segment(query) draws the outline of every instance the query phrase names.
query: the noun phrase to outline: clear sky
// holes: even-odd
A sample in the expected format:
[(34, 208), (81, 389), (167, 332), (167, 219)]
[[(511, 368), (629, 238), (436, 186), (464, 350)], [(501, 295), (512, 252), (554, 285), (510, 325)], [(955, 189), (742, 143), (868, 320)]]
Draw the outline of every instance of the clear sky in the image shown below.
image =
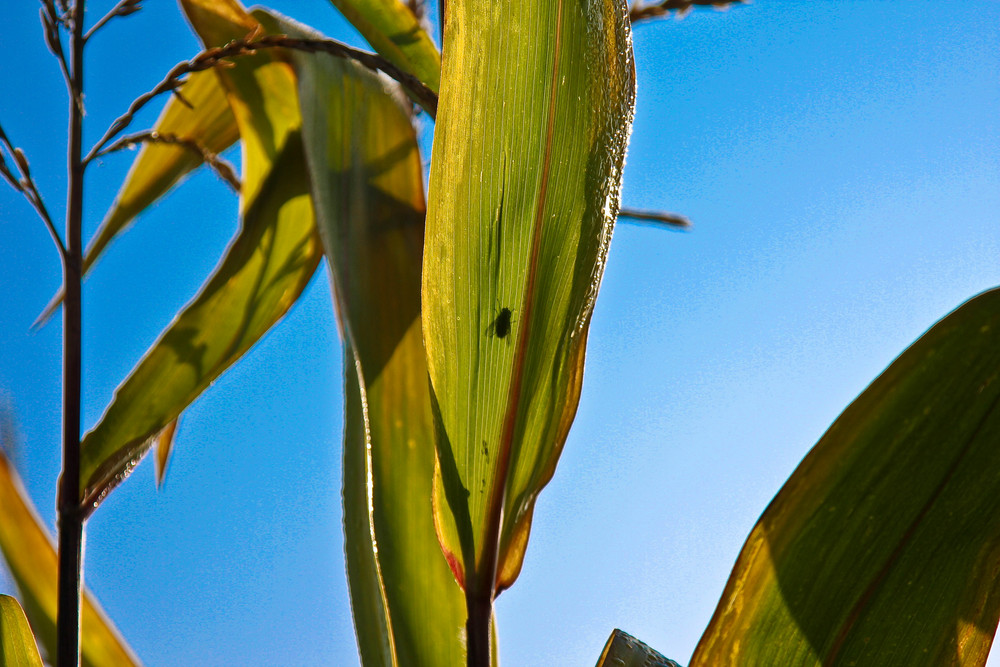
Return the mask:
[[(1000, 281), (1000, 1), (759, 0), (728, 12), (706, 11), (637, 27), (638, 106), (625, 177), (625, 205), (685, 213), (696, 225), (688, 234), (621, 224), (617, 229), (593, 322), (581, 406), (555, 477), (540, 497), (522, 575), (497, 601), (502, 663), (509, 666), (592, 665), (612, 628), (621, 627), (683, 664), (708, 621), (742, 542), (766, 504), (833, 419), (908, 343), (959, 303)], [(355, 665), (357, 661), (343, 566), (340, 506), (341, 360), (326, 274), (322, 271), (286, 319), (186, 412), (165, 488), (155, 491), (152, 461), (145, 461), (96, 513), (87, 529), (86, 580), (146, 665)], [(236, 229), (236, 200), (212, 173), (198, 173), (139, 221), (102, 259), (85, 286), (85, 424), (92, 427), (117, 386), (180, 307), (194, 295)], [(46, 231), (18, 195), (0, 186), (0, 399), (15, 411), (23, 445), (15, 457), (31, 495), (52, 527), (59, 460), (60, 319), (35, 334), (27, 329), (59, 284), (59, 264)], [(56, 218), (64, 209), (66, 108), (61, 79), (42, 42), (36, 2), (4, 2), (0, 11), (0, 121), (13, 141), (24, 148)], [(152, 88), (172, 65), (197, 53), (197, 43), (171, 0), (146, 0), (144, 11), (108, 26), (88, 51), (87, 138), (93, 142), (134, 97)], [(132, 157), (110, 156), (89, 173), (85, 231), (91, 234), (107, 209)], [(270, 5), (341, 39), (361, 45), (325, 0), (286, 0)], [(90, 1), (92, 22), (114, 3)], [(149, 127), (156, 110), (141, 116), (135, 129)]]

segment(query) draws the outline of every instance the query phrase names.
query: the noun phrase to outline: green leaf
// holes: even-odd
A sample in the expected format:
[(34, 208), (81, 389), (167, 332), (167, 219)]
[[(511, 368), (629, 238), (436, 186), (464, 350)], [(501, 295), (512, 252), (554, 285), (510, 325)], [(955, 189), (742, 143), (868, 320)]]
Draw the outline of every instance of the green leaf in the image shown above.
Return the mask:
[[(145, 143), (140, 150), (112, 206), (87, 250), (84, 266), (84, 273), (94, 264), (111, 240), (122, 231), (133, 219), (167, 192), (185, 175), (203, 163), (202, 155), (184, 146), (165, 143)], [(179, 91), (189, 106), (174, 96), (170, 97), (153, 129), (160, 134), (193, 141), (212, 154), (219, 154), (239, 140), (239, 132), (222, 87), (214, 71), (208, 70), (191, 74)]]
[[(185, 146), (167, 143), (144, 143), (129, 172), (113, 204), (86, 251), (82, 273), (87, 273), (100, 257), (108, 246), (139, 214), (165, 194), (185, 175), (202, 164), (202, 155)], [(223, 89), (215, 72), (208, 70), (191, 74), (181, 89), (184, 99), (190, 107), (173, 96), (168, 101), (153, 129), (161, 135), (192, 141), (212, 154), (219, 154), (239, 139), (237, 126)], [(62, 301), (63, 294), (62, 289), (38, 318), (36, 325), (42, 324), (51, 316)]]
[(162, 485), (165, 479), (167, 467), (169, 462), (170, 456), (173, 450), (179, 418), (171, 421), (157, 434), (153, 438), (153, 445), (156, 449), (154, 461), (157, 486)]
[(127, 474), (152, 443), (150, 442), (222, 373), (266, 333), (295, 302), (314, 273), (322, 253), (315, 231), (300, 138), (296, 132), (286, 143), (257, 200), (245, 214), (240, 231), (218, 267), (194, 301), (183, 310), (118, 389), (110, 406), (94, 429), (85, 436), (81, 451), (81, 480), (86, 505), (96, 504)]
[(615, 629), (608, 640), (596, 667), (681, 667), (675, 662), (668, 659), (658, 652), (621, 630)]
[(745, 544), (711, 622), (695, 652), (690, 667), (742, 664), (783, 665), (984, 665), (1000, 615), (1000, 385), (1000, 289), (973, 298), (939, 322), (903, 353), (848, 407), (806, 457), (764, 513)]
[(15, 599), (6, 595), (0, 595), (0, 667), (43, 667), (34, 638), (23, 611)]
[(414, 75), (436, 94), (439, 89), (441, 70), (441, 59), (437, 48), (412, 11), (399, 0), (330, 0), (355, 27), (377, 53), (401, 69)]
[[(56, 656), (56, 623), (58, 566), (57, 555), (52, 541), (15, 472), (6, 457), (0, 452), (0, 549), (23, 600), (25, 609), (40, 642), (49, 656)], [(84, 588), (82, 606), (81, 650), (85, 667), (110, 667), (138, 665), (139, 661), (90, 593)]]
[[(288, 137), (302, 127), (294, 73), (278, 50), (268, 49), (252, 55), (243, 55), (233, 58), (230, 66), (221, 66), (214, 68), (225, 89), (238, 126), (242, 142), (244, 171), (241, 195), (243, 211), (254, 201)], [(235, 0), (181, 0), (182, 8), (206, 48), (223, 45), (263, 31), (263, 26)]]
[[(274, 52), (236, 58), (232, 67), (219, 69), (240, 129), (244, 152), (244, 184), (241, 202), (243, 217), (240, 231), (221, 262), (194, 301), (184, 309), (119, 388), (100, 422), (83, 440), (81, 458), (81, 479), (85, 504), (92, 507), (131, 470), (155, 437), (227, 368), (246, 352), (296, 301), (317, 267), (323, 252), (315, 228), (300, 132), (301, 121), (293, 71)], [(210, 38), (225, 41), (259, 28), (259, 23), (233, 2), (186, 1), (182, 3), (208, 47)]]
[[(465, 602), (438, 547), (430, 504), (434, 464), (433, 425), (420, 321), (420, 279), (425, 207), (421, 162), (415, 134), (399, 87), (353, 62), (326, 55), (295, 53), (293, 59), (298, 75), (306, 153), (320, 234), (326, 249), (344, 346), (345, 386), (344, 486), (345, 546), (354, 619), (363, 665), (426, 665), (464, 667), (466, 660), (461, 634), (465, 619)], [(319, 37), (279, 18), (273, 24), (257, 13), (268, 31), (310, 38)]]
[(470, 600), (488, 600), (515, 580), (522, 564), (536, 496), (551, 477), (578, 404), (587, 333), (619, 202), (622, 167), (634, 104), (634, 67), (626, 6), (617, 0), (504, 3), (502, 10), (492, 3), (452, 0), (448, 4), (444, 66), (432, 161), (423, 278), (424, 337), (438, 420), (435, 513), (442, 545)]

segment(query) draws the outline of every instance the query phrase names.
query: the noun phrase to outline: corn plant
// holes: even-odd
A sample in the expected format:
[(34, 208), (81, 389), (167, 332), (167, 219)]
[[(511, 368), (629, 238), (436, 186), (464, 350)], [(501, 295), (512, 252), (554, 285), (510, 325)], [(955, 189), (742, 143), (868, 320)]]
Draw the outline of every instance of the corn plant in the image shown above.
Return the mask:
[[(0, 597), (3, 664), (38, 664), (35, 640), (55, 664), (137, 665), (138, 659), (80, 583), (84, 523), (149, 452), (163, 480), (180, 416), (192, 402), (284, 316), (326, 258), (344, 356), (343, 518), (348, 581), (359, 654), (364, 665), (494, 665), (499, 656), (494, 601), (519, 578), (537, 497), (553, 475), (579, 402), (588, 331), (616, 219), (621, 215), (683, 226), (680, 216), (621, 210), (620, 191), (635, 102), (631, 23), (720, 3), (676, 0), (628, 5), (623, 0), (440, 2), (441, 52), (423, 21), (421, 4), (387, 0), (331, 0), (374, 50), (359, 51), (268, 9), (248, 10), (236, 0), (179, 0), (204, 50), (166, 73), (158, 86), (138, 97), (92, 146), (84, 147), (84, 48), (109, 23), (139, 10), (139, 0), (122, 0), (88, 28), (82, 0), (42, 0), (44, 38), (65, 76), (70, 101), (69, 190), (65, 233), (57, 230), (23, 152), (0, 128), (0, 175), (27, 198), (52, 236), (64, 268), (63, 287), (41, 319), (62, 308), (65, 337), (63, 443), (58, 549), (53, 549), (10, 464), (0, 456), (0, 546), (19, 589), (30, 630), (16, 601)], [(691, 664), (984, 664), (999, 615), (996, 506), (999, 292), (972, 298), (919, 339), (844, 412), (775, 498), (750, 536)], [(211, 168), (239, 194), (240, 229), (214, 271), (120, 386), (97, 425), (80, 438), (81, 279), (121, 232), (190, 171)], [(82, 233), (85, 170), (103, 157), (136, 145), (141, 148), (111, 209), (84, 253)], [(614, 631), (598, 664), (675, 664), (621, 632)], [(426, 191), (415, 123), (434, 119), (434, 142)], [(131, 128), (137, 112), (165, 99), (159, 119), (148, 131)], [(220, 155), (239, 142), (241, 174)]]

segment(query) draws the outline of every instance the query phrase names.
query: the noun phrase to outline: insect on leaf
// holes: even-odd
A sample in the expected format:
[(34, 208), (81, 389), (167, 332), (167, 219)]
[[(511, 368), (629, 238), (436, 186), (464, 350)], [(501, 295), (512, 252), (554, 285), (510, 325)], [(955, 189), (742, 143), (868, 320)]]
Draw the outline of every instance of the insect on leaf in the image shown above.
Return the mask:
[[(466, 660), (461, 630), (465, 620), (465, 601), (440, 551), (434, 529), (430, 501), (434, 459), (433, 424), (420, 324), (420, 278), (425, 208), (420, 155), (404, 97), (396, 84), (350, 61), (326, 55), (294, 52), (292, 59), (298, 75), (306, 155), (320, 232), (328, 260), (344, 347), (345, 368), (344, 499), (345, 549), (353, 615), (363, 665), (427, 665), (464, 667)], [(319, 36), (286, 19), (261, 12), (254, 13), (270, 32), (314, 38)]]
[(422, 293), (424, 334), (435, 408), (438, 462), (435, 486), (435, 517), (442, 546), (469, 600), (489, 601), (517, 578), (524, 556), (536, 497), (552, 475), (579, 401), (587, 332), (618, 207), (623, 162), (634, 102), (634, 67), (626, 6), (617, 0), (504, 3), (450, 0), (447, 6), (443, 72), (431, 167)]

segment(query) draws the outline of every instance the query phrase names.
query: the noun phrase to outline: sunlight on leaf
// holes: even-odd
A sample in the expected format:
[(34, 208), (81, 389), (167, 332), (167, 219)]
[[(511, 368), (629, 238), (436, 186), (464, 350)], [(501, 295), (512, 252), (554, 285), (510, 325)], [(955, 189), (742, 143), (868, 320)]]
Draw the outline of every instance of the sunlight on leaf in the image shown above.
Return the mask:
[[(84, 265), (85, 272), (94, 264), (111, 240), (118, 234), (138, 215), (173, 187), (184, 175), (203, 164), (202, 157), (189, 148), (165, 143), (145, 143), (141, 147), (123, 185), (105, 219), (87, 250)], [(223, 89), (214, 70), (192, 73), (180, 90), (190, 107), (174, 96), (170, 97), (153, 129), (160, 133), (194, 141), (211, 153), (218, 154), (230, 147), (239, 139), (238, 130)]]
[(42, 667), (42, 663), (40, 658), (35, 640), (23, 611), (15, 599), (6, 595), (0, 595), (0, 667)]
[(126, 475), (149, 447), (153, 438), (285, 314), (307, 285), (321, 258), (320, 242), (316, 237), (300, 139), (297, 133), (289, 139), (257, 199), (243, 218), (242, 228), (224, 258), (197, 297), (178, 316), (117, 391), (112, 402), (96, 427), (85, 436), (81, 452), (81, 472), (85, 503), (89, 506), (101, 501), (106, 493)]
[[(120, 387), (98, 425), (83, 440), (81, 462), (81, 481), (86, 505), (91, 508), (129, 473), (159, 433), (287, 312), (305, 288), (323, 255), (316, 231), (304, 160), (295, 79), (290, 66), (273, 51), (237, 58), (232, 66), (218, 69), (240, 129), (244, 152), (244, 185), (241, 198), (242, 228), (199, 295), (184, 309)], [(224, 42), (260, 28), (258, 22), (233, 2), (186, 2), (181, 3), (208, 47), (210, 37)]]
[[(522, 566), (536, 495), (551, 478), (579, 401), (587, 333), (618, 208), (624, 153), (631, 126), (635, 84), (630, 31), (625, 5), (617, 1), (514, 3), (500, 11), (490, 3), (454, 0), (448, 3), (444, 65), (431, 171), (423, 282), (424, 335), (438, 421), (435, 514), (442, 544), (470, 600), (488, 600), (515, 580)], [(510, 39), (511, 35), (531, 35), (533, 39)]]
[(711, 622), (692, 659), (691, 667), (744, 664), (805, 665), (984, 665), (1000, 615), (1000, 409), (1000, 289), (978, 295), (944, 318), (903, 353), (846, 409), (799, 466), (764, 513), (745, 544)]
[[(299, 78), (304, 142), (320, 232), (326, 249), (344, 346), (345, 386), (344, 488), (345, 546), (354, 619), (363, 665), (433, 665), (463, 667), (466, 663), (461, 633), (465, 620), (465, 601), (440, 551), (434, 529), (430, 502), (434, 455), (432, 418), (420, 324), (420, 277), (425, 207), (420, 156), (404, 97), (396, 84), (352, 62), (323, 54), (294, 53), (293, 58)], [(257, 14), (269, 31), (304, 37), (319, 37), (282, 18), (267, 19)]]
[[(83, 274), (87, 273), (114, 239), (141, 213), (165, 194), (185, 175), (203, 163), (202, 155), (184, 146), (166, 143), (143, 143), (112, 206), (88, 247), (84, 257)], [(210, 70), (191, 74), (181, 89), (184, 99), (190, 106), (171, 96), (153, 129), (160, 134), (192, 141), (211, 153), (219, 154), (239, 139), (236, 123), (216, 73)], [(62, 301), (61, 290), (36, 321), (35, 326), (40, 326), (53, 314)]]
[(375, 51), (401, 69), (413, 74), (434, 92), (438, 93), (441, 71), (441, 58), (436, 46), (411, 10), (399, 0), (330, 0), (364, 37)]
[[(18, 590), (39, 642), (49, 656), (55, 656), (58, 564), (56, 551), (43, 523), (5, 455), (0, 452), (0, 550)], [(84, 665), (92, 667), (115, 667), (141, 664), (89, 592), (84, 590), (82, 608), (81, 647)]]

